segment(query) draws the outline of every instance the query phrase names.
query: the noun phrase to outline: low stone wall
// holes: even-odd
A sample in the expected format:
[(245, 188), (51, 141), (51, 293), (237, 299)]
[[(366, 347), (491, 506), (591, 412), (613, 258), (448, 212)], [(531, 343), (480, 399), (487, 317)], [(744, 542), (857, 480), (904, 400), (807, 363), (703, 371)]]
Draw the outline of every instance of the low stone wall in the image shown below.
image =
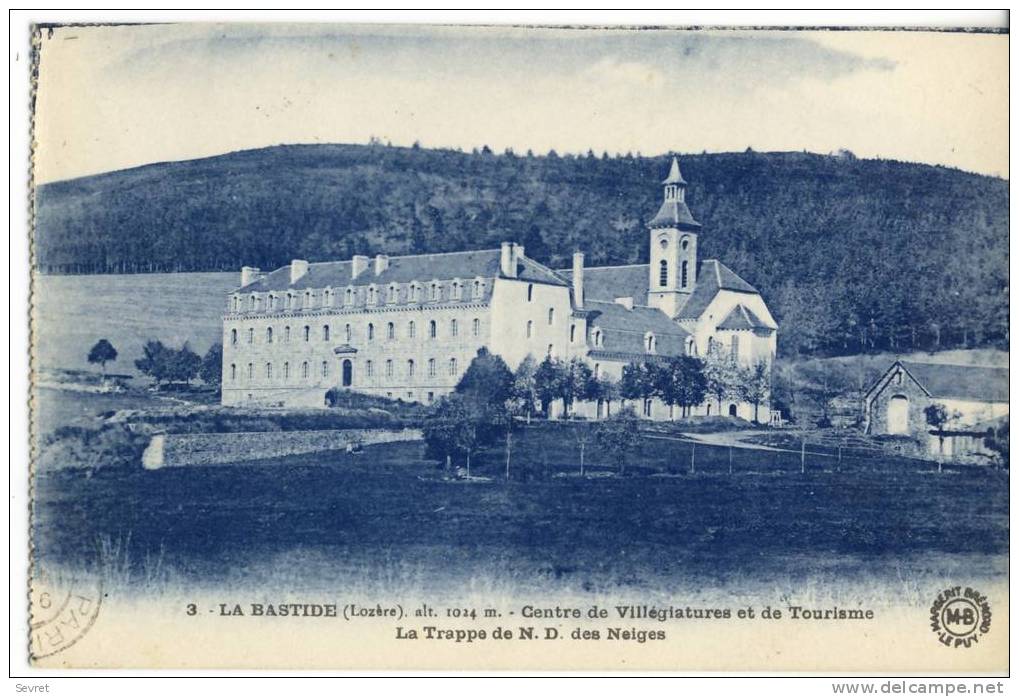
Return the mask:
[(422, 432), (418, 429), (387, 430), (377, 429), (353, 429), (348, 430), (215, 433), (197, 434), (166, 434), (153, 436), (142, 458), (143, 467), (148, 470), (169, 467), (202, 466), (262, 460), (292, 455), (339, 450), (346, 450), (348, 446), (358, 443), (365, 445), (394, 442), (422, 440)]

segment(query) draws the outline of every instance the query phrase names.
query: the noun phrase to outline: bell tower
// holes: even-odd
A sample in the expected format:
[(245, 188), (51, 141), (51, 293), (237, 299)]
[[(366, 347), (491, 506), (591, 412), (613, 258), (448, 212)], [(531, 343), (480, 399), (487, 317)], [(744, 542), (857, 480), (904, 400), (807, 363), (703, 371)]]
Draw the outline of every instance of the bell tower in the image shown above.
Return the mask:
[(649, 223), (650, 237), (650, 251), (648, 305), (659, 308), (671, 317), (675, 316), (693, 291), (696, 280), (697, 266), (697, 235), (701, 226), (692, 216), (685, 201), (687, 183), (682, 177), (677, 158), (673, 157), (669, 174), (663, 182), (663, 201), (657, 213)]

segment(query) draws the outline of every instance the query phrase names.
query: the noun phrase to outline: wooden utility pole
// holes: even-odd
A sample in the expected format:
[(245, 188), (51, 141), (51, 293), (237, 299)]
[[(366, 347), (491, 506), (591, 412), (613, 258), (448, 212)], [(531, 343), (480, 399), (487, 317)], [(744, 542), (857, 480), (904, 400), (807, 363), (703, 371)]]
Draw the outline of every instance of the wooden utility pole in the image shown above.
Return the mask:
[(801, 439), (801, 474), (805, 473), (805, 439)]
[(697, 445), (693, 444), (691, 450), (690, 470), (691, 474), (695, 473), (695, 449)]
[(733, 448), (730, 444), (729, 449), (728, 474), (732, 475), (733, 471)]

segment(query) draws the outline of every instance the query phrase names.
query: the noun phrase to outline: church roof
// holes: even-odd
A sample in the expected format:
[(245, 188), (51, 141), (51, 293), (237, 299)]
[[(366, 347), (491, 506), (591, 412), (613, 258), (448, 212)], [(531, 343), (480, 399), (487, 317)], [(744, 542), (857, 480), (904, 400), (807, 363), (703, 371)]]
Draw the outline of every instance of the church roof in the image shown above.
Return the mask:
[[(648, 264), (604, 267), (588, 267), (584, 269), (584, 283), (585, 299), (611, 301), (618, 297), (632, 297), (638, 303), (646, 302), (648, 287)], [(564, 269), (556, 272), (568, 282), (572, 283), (572, 269)]]
[[(419, 281), (483, 278), (492, 278), (500, 275), (500, 249), (389, 257), (387, 269), (378, 275), (374, 274), (374, 258), (368, 258), (368, 269), (353, 279), (351, 261), (312, 263), (308, 265), (308, 271), (294, 283), (290, 284), (290, 265), (282, 267), (242, 288), (245, 292), (315, 288), (378, 285)], [(523, 280), (554, 285), (565, 285), (564, 281), (554, 272), (536, 261), (524, 257), (518, 262), (517, 277)]]
[(1009, 402), (1008, 369), (978, 366), (968, 366), (952, 364), (940, 364), (899, 361), (899, 363), (932, 398), (959, 399), (987, 402)]
[(717, 327), (721, 330), (748, 330), (764, 328), (771, 328), (761, 320), (753, 311), (741, 304), (738, 304)]
[(602, 344), (593, 351), (638, 355), (645, 355), (645, 337), (648, 332), (654, 334), (656, 341), (656, 351), (658, 355), (682, 355), (685, 351), (685, 340), (690, 334), (674, 323), (664, 312), (657, 308), (635, 305), (630, 310), (616, 302), (590, 301), (585, 303), (585, 309), (589, 311), (588, 325), (602, 330), (603, 334)]
[(681, 229), (700, 228), (700, 224), (694, 219), (685, 202), (677, 199), (664, 200), (655, 216), (648, 224), (650, 228), (669, 227), (676, 227)]
[(720, 290), (727, 290), (751, 294), (758, 294), (757, 290), (720, 262), (716, 260), (704, 260), (699, 264), (693, 293), (680, 309), (676, 319), (698, 319), (703, 313)]
[(666, 179), (662, 183), (663, 185), (668, 184), (677, 184), (686, 185), (687, 183), (683, 178), (681, 174), (677, 157), (674, 156), (671, 164), (670, 171)]

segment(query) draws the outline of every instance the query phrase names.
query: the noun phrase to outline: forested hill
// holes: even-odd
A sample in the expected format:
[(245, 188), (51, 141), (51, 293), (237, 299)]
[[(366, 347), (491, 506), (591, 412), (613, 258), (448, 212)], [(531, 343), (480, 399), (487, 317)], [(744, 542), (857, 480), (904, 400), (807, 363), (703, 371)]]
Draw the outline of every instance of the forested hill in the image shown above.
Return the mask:
[[(44, 185), (38, 191), (36, 252), (39, 269), (52, 273), (122, 273), (155, 271), (238, 270), (243, 264), (271, 269), (298, 257), (314, 261), (348, 258), (354, 254), (436, 252), (496, 246), (502, 240), (520, 240), (529, 255), (554, 267), (568, 266), (573, 249), (585, 250), (589, 265), (645, 262), (649, 245), (644, 223), (657, 210), (669, 158), (492, 154), (369, 145), (304, 145), (273, 147), (184, 162), (165, 163)], [(939, 167), (841, 156), (750, 152), (680, 156), (691, 211), (702, 224), (701, 257), (721, 259), (760, 290), (781, 323), (782, 352), (834, 352), (999, 344), (1007, 342), (1008, 181)]]

